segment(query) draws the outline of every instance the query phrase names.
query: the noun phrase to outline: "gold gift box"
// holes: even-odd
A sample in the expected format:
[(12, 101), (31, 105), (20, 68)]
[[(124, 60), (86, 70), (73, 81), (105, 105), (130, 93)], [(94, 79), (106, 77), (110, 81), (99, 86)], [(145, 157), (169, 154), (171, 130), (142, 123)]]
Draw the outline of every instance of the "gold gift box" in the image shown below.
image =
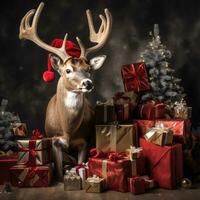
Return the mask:
[(125, 124), (121, 125), (122, 124), (110, 125), (96, 125), (96, 148), (104, 152), (116, 151), (119, 152), (125, 152), (130, 146), (130, 145), (138, 147), (138, 141), (137, 126), (135, 122), (134, 124), (130, 124), (126, 125)]
[(66, 173), (68, 174), (64, 175), (64, 189), (65, 191), (80, 190), (82, 189), (82, 181), (80, 176), (76, 174), (72, 173)]
[(86, 181), (85, 182), (85, 191), (89, 193), (99, 193), (104, 191), (106, 187), (106, 182), (104, 178), (94, 177), (88, 177)]
[(151, 142), (160, 146), (169, 145), (171, 145), (173, 142), (173, 131), (171, 129), (163, 128), (152, 128), (151, 130), (144, 135), (145, 139)]

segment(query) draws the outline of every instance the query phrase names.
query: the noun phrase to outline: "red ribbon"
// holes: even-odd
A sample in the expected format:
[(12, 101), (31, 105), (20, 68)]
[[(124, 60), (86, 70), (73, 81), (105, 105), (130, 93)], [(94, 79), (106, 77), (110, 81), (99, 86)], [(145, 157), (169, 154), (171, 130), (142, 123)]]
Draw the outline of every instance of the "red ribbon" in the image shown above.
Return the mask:
[(79, 176), (80, 174), (79, 173), (79, 169), (84, 168), (85, 169), (86, 177), (88, 177), (88, 173), (87, 166), (85, 163), (80, 164), (76, 165), (75, 170), (76, 168), (76, 172)]
[(24, 180), (18, 182), (19, 187), (27, 186), (31, 186), (30, 185), (31, 178), (32, 179), (37, 175), (39, 176), (40, 186), (44, 186), (45, 185), (46, 187), (47, 183), (45, 182), (47, 182), (46, 178), (47, 174), (43, 172), (44, 173), (38, 173), (41, 171), (40, 167), (33, 166), (35, 167), (29, 167), (28, 172), (24, 179)]
[(36, 149), (36, 143), (37, 139), (41, 139), (43, 138), (43, 134), (40, 133), (38, 129), (34, 129), (32, 132), (32, 136), (33, 135), (29, 141), (29, 145), (28, 148), (24, 147), (20, 147), (19, 150), (21, 152), (29, 152), (29, 156), (28, 160), (26, 164), (28, 166), (34, 166), (36, 165), (36, 161), (37, 151), (41, 151), (44, 149)]
[(38, 129), (34, 129), (32, 132), (33, 137), (32, 135), (31, 139), (33, 140), (42, 139), (44, 137), (43, 134), (40, 133)]
[(127, 157), (126, 153), (122, 152), (111, 152), (105, 153), (100, 150), (99, 150), (95, 148), (94, 148), (90, 150), (90, 153), (91, 157), (96, 158), (105, 159), (115, 162), (119, 160), (126, 159)]

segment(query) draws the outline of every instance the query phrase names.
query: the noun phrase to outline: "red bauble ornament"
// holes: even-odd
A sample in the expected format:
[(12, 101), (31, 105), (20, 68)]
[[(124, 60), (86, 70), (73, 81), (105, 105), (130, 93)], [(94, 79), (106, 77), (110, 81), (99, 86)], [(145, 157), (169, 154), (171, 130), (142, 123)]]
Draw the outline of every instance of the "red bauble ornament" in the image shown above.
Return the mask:
[(50, 82), (54, 80), (55, 78), (55, 73), (52, 71), (45, 71), (43, 74), (43, 80), (46, 82)]

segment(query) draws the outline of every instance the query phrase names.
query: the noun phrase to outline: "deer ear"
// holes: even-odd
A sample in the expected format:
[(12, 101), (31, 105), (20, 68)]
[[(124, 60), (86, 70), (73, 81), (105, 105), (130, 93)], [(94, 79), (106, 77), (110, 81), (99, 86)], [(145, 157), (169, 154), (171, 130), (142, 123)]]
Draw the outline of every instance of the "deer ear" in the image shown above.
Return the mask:
[(61, 67), (60, 66), (62, 61), (61, 60), (58, 56), (51, 54), (50, 55), (50, 61), (52, 66), (54, 70), (59, 71), (57, 72), (61, 73)]
[(95, 57), (90, 60), (90, 64), (93, 70), (97, 70), (98, 69), (102, 66), (106, 58), (106, 55), (102, 55)]

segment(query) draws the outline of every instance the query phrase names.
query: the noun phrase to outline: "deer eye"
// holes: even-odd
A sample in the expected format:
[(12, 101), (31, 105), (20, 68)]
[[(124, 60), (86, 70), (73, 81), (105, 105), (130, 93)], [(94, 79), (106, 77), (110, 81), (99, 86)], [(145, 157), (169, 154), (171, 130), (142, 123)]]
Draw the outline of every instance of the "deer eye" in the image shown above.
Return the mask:
[(70, 74), (73, 70), (74, 69), (67, 68), (66, 71), (67, 74)]

